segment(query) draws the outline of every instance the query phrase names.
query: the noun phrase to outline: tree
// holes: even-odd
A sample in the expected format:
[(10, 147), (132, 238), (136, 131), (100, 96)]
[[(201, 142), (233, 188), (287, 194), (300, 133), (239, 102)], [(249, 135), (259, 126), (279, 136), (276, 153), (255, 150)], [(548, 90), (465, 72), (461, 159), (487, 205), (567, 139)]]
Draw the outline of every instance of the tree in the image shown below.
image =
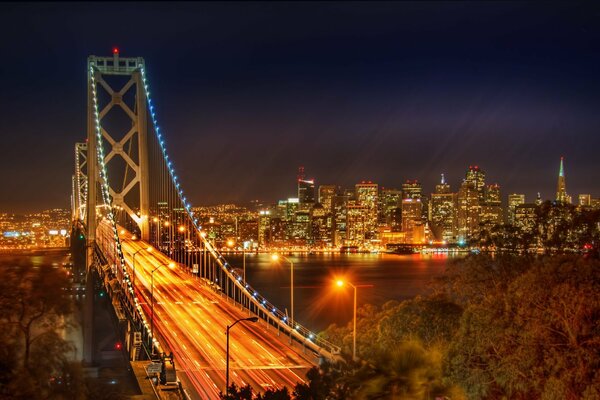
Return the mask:
[(76, 366), (67, 360), (67, 355), (74, 347), (59, 335), (59, 331), (68, 328), (67, 317), (72, 311), (72, 304), (66, 290), (70, 285), (66, 271), (47, 265), (35, 265), (22, 261), (10, 260), (0, 266), (0, 353), (7, 368), (0, 375), (0, 395), (4, 397), (29, 399), (46, 398), (83, 398), (84, 392), (81, 377)]

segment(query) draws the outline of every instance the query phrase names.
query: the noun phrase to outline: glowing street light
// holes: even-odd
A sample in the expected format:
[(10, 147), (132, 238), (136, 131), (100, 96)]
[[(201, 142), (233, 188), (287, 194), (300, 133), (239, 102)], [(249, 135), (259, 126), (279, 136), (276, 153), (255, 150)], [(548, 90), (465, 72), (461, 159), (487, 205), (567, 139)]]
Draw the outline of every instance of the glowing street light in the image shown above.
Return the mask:
[(353, 324), (353, 360), (357, 359), (356, 358), (356, 333), (357, 311), (357, 286), (356, 286), (349, 282), (345, 282), (342, 280), (337, 280), (336, 285), (341, 288), (342, 287), (346, 284), (347, 284), (354, 289), (354, 301)]
[[(151, 326), (150, 335), (153, 341), (154, 339), (154, 331), (153, 327), (154, 315), (153, 307), (154, 303), (153, 288), (153, 277), (155, 272), (160, 268), (164, 266), (168, 266), (170, 269), (174, 268), (175, 264), (171, 262), (171, 263), (159, 265), (151, 271)], [(154, 347), (152, 344), (152, 352), (154, 352)]]
[(185, 230), (185, 226), (182, 225), (178, 227), (179, 232), (184, 232)]
[(142, 248), (134, 252), (132, 256), (133, 260), (132, 274), (133, 276), (132, 283), (132, 285), (135, 289), (135, 267), (136, 265), (135, 260), (135, 256), (140, 252), (144, 250), (145, 250), (148, 252), (152, 252), (152, 247), (147, 247), (149, 248)]
[(242, 318), (237, 320), (232, 324), (227, 326), (226, 333), (227, 337), (226, 348), (226, 395), (228, 395), (229, 385), (229, 332), (231, 328), (235, 325), (240, 322), (247, 321), (252, 322), (254, 323), (258, 321), (258, 317), (251, 317), (247, 318)]

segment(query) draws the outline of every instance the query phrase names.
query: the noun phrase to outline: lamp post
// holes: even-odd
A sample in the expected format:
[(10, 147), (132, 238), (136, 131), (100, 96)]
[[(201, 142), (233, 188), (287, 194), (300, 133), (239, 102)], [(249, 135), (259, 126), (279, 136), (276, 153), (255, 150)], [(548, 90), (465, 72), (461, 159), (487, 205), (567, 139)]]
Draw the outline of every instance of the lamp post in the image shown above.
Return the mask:
[(238, 323), (241, 322), (245, 321), (249, 321), (254, 323), (258, 321), (258, 317), (251, 317), (247, 318), (242, 318), (237, 320), (232, 324), (227, 326), (226, 333), (227, 337), (226, 346), (226, 395), (228, 395), (229, 387), (229, 333), (230, 329)]
[(357, 286), (356, 286), (349, 282), (345, 282), (342, 280), (337, 280), (336, 283), (338, 287), (342, 287), (346, 283), (351, 287), (354, 289), (354, 301), (353, 324), (353, 360), (357, 359), (356, 358), (356, 334), (357, 312)]
[(140, 252), (144, 250), (150, 252), (152, 251), (152, 247), (147, 247), (149, 248), (142, 248), (136, 251), (132, 254), (133, 262), (132, 273), (133, 277), (132, 282), (132, 286), (135, 287), (135, 267), (136, 265), (135, 260), (135, 256)]
[(154, 331), (153, 327), (154, 315), (153, 307), (154, 303), (153, 288), (153, 277), (155, 272), (160, 268), (164, 266), (169, 266), (171, 269), (174, 265), (173, 263), (170, 263), (166, 264), (162, 264), (158, 266), (151, 271), (151, 326), (150, 335), (152, 340), (151, 344), (152, 348), (152, 353), (154, 353), (154, 348), (153, 344), (154, 336)]
[[(293, 262), (283, 255), (273, 254), (271, 257), (273, 261), (277, 261), (280, 257), (286, 261), (290, 263), (291, 269), (291, 296), (290, 294), (291, 300), (291, 313), (291, 325), (293, 330), (294, 328), (294, 274), (294, 266)], [(291, 330), (290, 332), (290, 341), (291, 339)]]

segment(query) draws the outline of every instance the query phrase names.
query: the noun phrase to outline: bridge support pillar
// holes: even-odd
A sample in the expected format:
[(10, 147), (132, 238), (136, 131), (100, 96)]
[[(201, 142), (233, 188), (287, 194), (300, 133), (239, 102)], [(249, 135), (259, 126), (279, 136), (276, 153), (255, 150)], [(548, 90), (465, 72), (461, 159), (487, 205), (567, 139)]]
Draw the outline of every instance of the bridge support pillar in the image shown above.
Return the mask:
[(94, 361), (94, 348), (93, 343), (94, 337), (93, 332), (94, 310), (94, 273), (90, 266), (88, 266), (86, 279), (85, 294), (85, 298), (83, 308), (83, 363), (87, 366), (93, 365)]

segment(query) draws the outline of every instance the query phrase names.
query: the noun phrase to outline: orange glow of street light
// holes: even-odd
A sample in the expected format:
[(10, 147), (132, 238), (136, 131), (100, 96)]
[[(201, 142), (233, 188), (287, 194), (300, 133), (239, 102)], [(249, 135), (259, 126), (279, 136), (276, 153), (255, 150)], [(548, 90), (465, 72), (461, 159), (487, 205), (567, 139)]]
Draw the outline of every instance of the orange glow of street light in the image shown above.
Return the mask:
[(169, 221), (165, 221), (164, 224), (165, 227), (168, 227), (170, 225)]
[(124, 235), (126, 232), (123, 228), (120, 232), (121, 235)]
[(279, 259), (279, 255), (277, 254), (273, 254), (272, 253), (271, 258), (274, 261), (278, 261)]
[(234, 246), (235, 242), (231, 239), (230, 238), (227, 242), (227, 246), (231, 248), (232, 247)]
[(153, 222), (157, 222), (160, 220), (156, 217), (154, 217), (153, 220)]
[(344, 286), (344, 281), (342, 280), (337, 280), (336, 283), (337, 286), (340, 287)]
[(172, 269), (175, 267), (175, 263), (172, 262), (168, 264), (168, 266), (171, 270)]
[(185, 228), (182, 224), (181, 227), (180, 225), (178, 229), (179, 231), (180, 232), (184, 232), (185, 230)]
[(206, 233), (205, 231), (201, 231), (200, 234), (201, 237), (204, 238), (206, 237)]

